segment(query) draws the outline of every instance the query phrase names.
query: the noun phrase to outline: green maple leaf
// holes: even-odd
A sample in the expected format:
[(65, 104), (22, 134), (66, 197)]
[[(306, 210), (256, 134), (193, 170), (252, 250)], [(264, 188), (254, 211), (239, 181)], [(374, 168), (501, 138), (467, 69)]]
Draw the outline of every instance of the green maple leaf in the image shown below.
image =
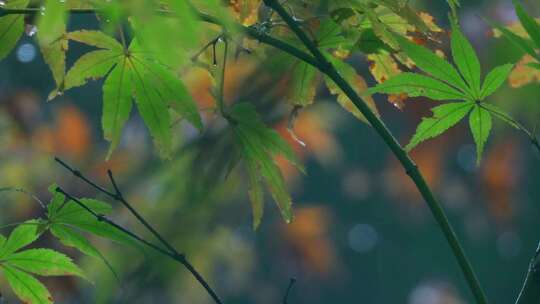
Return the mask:
[(413, 43), (401, 36), (394, 34), (395, 38), (408, 57), (414, 61), (418, 68), (426, 74), (410, 73), (401, 73), (368, 90), (366, 94), (381, 93), (393, 94), (404, 93), (412, 97), (422, 96), (435, 100), (454, 100), (459, 102), (445, 104), (432, 109), (434, 115), (429, 118), (424, 118), (417, 128), (416, 132), (405, 149), (409, 151), (421, 142), (440, 135), (460, 121), (470, 113), (469, 123), (472, 134), (477, 147), (477, 162), (479, 162), (491, 129), (491, 111), (487, 110), (485, 99), (496, 91), (507, 78), (513, 66), (512, 64), (501, 65), (491, 70), (482, 83), (480, 63), (476, 53), (470, 43), (460, 30), (457, 24), (453, 23), (452, 27), (451, 44), (452, 56), (455, 66), (424, 47)]
[(24, 223), (16, 227), (11, 233), (7, 239), (0, 234), (0, 269), (16, 295), (25, 303), (35, 303), (44, 304), (53, 303), (52, 296), (45, 286), (31, 274), (43, 276), (56, 276), (73, 275), (85, 278), (81, 269), (67, 256), (54, 250), (42, 248), (34, 249), (20, 250), (34, 241), (39, 237), (38, 228), (39, 221), (32, 220)]
[(98, 50), (87, 53), (79, 58), (67, 73), (64, 80), (64, 89), (68, 89), (85, 84), (88, 80), (106, 77), (103, 87), (103, 105), (102, 126), (105, 138), (111, 142), (109, 154), (114, 150), (119, 141), (123, 127), (130, 115), (134, 99), (140, 113), (162, 155), (168, 157), (171, 151), (171, 121), (169, 109), (173, 109), (198, 128), (202, 129), (202, 123), (195, 103), (181, 80), (169, 69), (156, 60), (153, 56), (146, 51), (142, 51), (136, 39), (132, 41), (129, 47), (125, 47), (113, 38), (98, 31), (82, 31), (68, 33), (67, 37), (72, 40), (99, 48)]
[[(52, 200), (47, 206), (47, 225), (53, 234), (58, 237), (61, 242), (68, 246), (75, 247), (82, 252), (92, 256), (99, 257), (101, 256), (93, 246), (89, 242), (80, 240), (82, 237), (78, 231), (83, 231), (126, 245), (137, 246), (137, 243), (130, 237), (123, 232), (105, 222), (99, 220), (92, 214), (75, 202), (66, 199), (64, 195), (56, 191), (56, 185), (52, 185), (48, 190), (54, 195)], [(83, 198), (79, 201), (97, 214), (106, 216), (112, 213), (112, 207), (104, 202), (92, 199)]]
[(256, 228), (260, 223), (263, 213), (263, 188), (262, 183), (266, 184), (271, 195), (278, 206), (285, 221), (288, 223), (293, 220), (292, 205), (292, 200), (286, 188), (285, 182), (279, 168), (275, 162), (275, 157), (279, 155), (284, 157), (293, 164), (302, 169), (297, 160), (291, 148), (280, 136), (276, 131), (267, 127), (262, 121), (252, 105), (247, 103), (238, 103), (231, 110), (230, 116), (233, 121), (232, 128), (237, 142), (240, 148), (241, 154), (246, 163), (249, 177), (249, 195), (252, 206), (253, 216), (253, 227)]

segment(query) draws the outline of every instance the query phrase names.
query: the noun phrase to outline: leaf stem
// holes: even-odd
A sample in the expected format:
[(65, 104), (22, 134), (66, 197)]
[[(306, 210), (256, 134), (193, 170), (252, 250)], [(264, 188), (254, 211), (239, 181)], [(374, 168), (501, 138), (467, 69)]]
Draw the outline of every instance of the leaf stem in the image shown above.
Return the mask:
[(531, 131), (529, 130), (516, 120), (509, 115), (492, 107), (488, 107), (481, 105), (480, 106), (488, 111), (493, 114), (501, 120), (521, 131), (526, 135), (535, 149), (540, 153), (540, 143), (537, 138), (535, 134), (535, 130)]
[(218, 101), (218, 105), (221, 115), (225, 118), (229, 117), (227, 116), (229, 115), (225, 112), (224, 91), (226, 71), (226, 67), (228, 56), (228, 44), (227, 38), (224, 34), (219, 38), (218, 38), (217, 42), (222, 41), (223, 41), (224, 45), (223, 58), (221, 69), (219, 89), (217, 101)]
[(317, 60), (317, 68), (331, 78), (358, 108), (386, 143), (405, 169), (407, 173), (413, 181), (429, 207), (452, 250), (472, 292), (477, 303), (482, 304), (487, 304), (487, 299), (474, 271), (442, 207), (435, 198), (433, 194), (415, 163), (408, 155), (385, 125), (371, 110), (368, 106), (358, 95), (350, 85), (331, 64), (302, 30), (295, 21), (279, 3), (277, 0), (263, 0), (266, 5), (276, 11)]
[(111, 170), (108, 170), (108, 176), (115, 191), (114, 193), (108, 190), (87, 178), (78, 170), (74, 169), (56, 156), (55, 161), (72, 173), (72, 174), (85, 182), (97, 190), (116, 200), (123, 204), (152, 235), (154, 235), (166, 249), (160, 247), (143, 239), (134, 233), (113, 222), (105, 217), (94, 212), (72, 196), (68, 194), (59, 187), (58, 191), (77, 203), (84, 209), (89, 212), (99, 220), (105, 222), (129, 235), (138, 241), (162, 254), (167, 256), (180, 263), (189, 271), (217, 304), (223, 304), (220, 298), (203, 277), (187, 259), (183, 253), (180, 253), (168, 242), (164, 238), (124, 197), (115, 180)]

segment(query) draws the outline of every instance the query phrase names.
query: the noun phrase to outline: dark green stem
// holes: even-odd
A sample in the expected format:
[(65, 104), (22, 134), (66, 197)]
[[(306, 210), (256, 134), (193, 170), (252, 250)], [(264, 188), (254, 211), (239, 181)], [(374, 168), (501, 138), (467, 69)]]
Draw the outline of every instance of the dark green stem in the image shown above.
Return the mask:
[[(39, 13), (42, 11), (40, 8), (20, 8), (22, 9), (14, 8), (0, 8), (0, 17), (7, 15), (20, 14), (31, 15)], [(72, 9), (67, 11), (71, 14), (94, 14), (99, 12), (98, 10), (92, 9)]]
[(350, 85), (339, 73), (302, 30), (296, 22), (280, 4), (277, 0), (263, 0), (266, 5), (275, 10), (312, 54), (318, 62), (317, 66), (324, 73), (331, 78), (357, 107), (386, 143), (405, 169), (407, 173), (413, 181), (426, 202), (445, 236), (453, 252), (475, 298), (477, 303), (482, 304), (487, 304), (487, 299), (472, 267), (442, 207), (437, 201), (415, 163), (397, 141), (382, 121), (373, 113), (369, 107), (359, 96)]
[(516, 304), (535, 304), (540, 303), (540, 242), (535, 254), (530, 263), (527, 275), (526, 276), (525, 281), (516, 301)]

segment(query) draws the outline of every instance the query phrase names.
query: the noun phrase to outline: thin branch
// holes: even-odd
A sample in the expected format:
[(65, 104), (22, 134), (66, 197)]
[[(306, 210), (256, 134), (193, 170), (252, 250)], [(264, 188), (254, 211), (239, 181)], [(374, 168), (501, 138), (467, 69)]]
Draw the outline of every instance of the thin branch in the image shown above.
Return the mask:
[(116, 200), (122, 203), (137, 219), (144, 227), (148, 230), (171, 252), (177, 255), (185, 255), (179, 253), (175, 248), (160, 235), (154, 227), (143, 218), (137, 210), (133, 208), (133, 206), (126, 201), (122, 193), (119, 189), (113, 175), (111, 170), (108, 170), (108, 175), (111, 182), (115, 190), (115, 195), (112, 197)]
[(540, 302), (540, 243), (539, 243), (534, 256), (531, 260), (527, 274), (522, 288), (520, 292), (516, 301), (516, 304), (531, 304)]
[(291, 278), (289, 282), (289, 284), (286, 290), (283, 300), (283, 304), (288, 304), (288, 299), (292, 289), (296, 281), (296, 279), (295, 278)]
[(128, 235), (134, 239), (150, 248), (179, 262), (180, 262), (179, 257), (168, 251), (144, 239), (133, 232), (109, 219), (103, 215), (97, 213), (91, 209), (78, 199), (66, 192), (61, 187), (57, 187), (56, 192), (60, 193), (66, 196), (67, 199), (74, 202), (86, 211), (95, 217), (98, 221), (107, 223), (115, 228)]
[[(115, 192), (109, 191), (86, 177), (78, 170), (77, 171), (55, 156), (55, 160), (74, 175), (99, 191), (120, 202), (131, 212), (144, 227), (153, 234), (166, 249), (160, 247), (143, 239), (137, 235), (113, 222), (102, 215), (97, 214), (79, 201), (78, 204), (87, 211), (94, 215), (98, 220), (106, 222), (134, 238), (134, 239), (182, 264), (195, 278), (198, 281), (217, 304), (224, 304), (217, 294), (202, 276), (186, 258), (184, 254), (179, 252), (168, 242), (160, 234), (124, 197), (115, 180), (111, 170), (108, 170), (108, 175)], [(69, 198), (76, 202), (78, 201), (60, 188), (58, 191), (64, 193)]]
[(8, 187), (3, 187), (5, 188), (0, 188), (0, 192), (10, 191), (22, 193), (26, 195), (39, 204), (42, 209), (46, 209), (46, 207), (44, 203), (35, 195), (24, 189), (20, 188)]
[(297, 23), (278, 2), (277, 0), (264, 0), (265, 4), (277, 12), (280, 17), (288, 24), (290, 28), (302, 42), (316, 59), (318, 69), (332, 79), (336, 84), (358, 108), (396, 156), (422, 195), (446, 238), (457, 260), (473, 294), (478, 304), (487, 304), (487, 299), (474, 271), (442, 207), (435, 198), (431, 190), (427, 184), (423, 176), (416, 165), (382, 121), (378, 118), (364, 101), (359, 96), (351, 86), (339, 73), (317, 47), (302, 30)]

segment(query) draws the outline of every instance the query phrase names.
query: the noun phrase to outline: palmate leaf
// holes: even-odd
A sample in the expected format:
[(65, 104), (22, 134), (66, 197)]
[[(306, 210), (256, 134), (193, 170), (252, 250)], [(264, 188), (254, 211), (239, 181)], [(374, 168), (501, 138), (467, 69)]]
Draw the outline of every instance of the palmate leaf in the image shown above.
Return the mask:
[(132, 108), (133, 96), (140, 113), (162, 155), (167, 157), (171, 149), (171, 121), (169, 108), (173, 109), (198, 128), (202, 129), (202, 123), (196, 105), (182, 81), (171, 71), (159, 63), (151, 54), (142, 50), (135, 38), (127, 50), (115, 39), (98, 31), (77, 31), (66, 34), (69, 39), (100, 48), (100, 50), (92, 51), (79, 58), (65, 76), (65, 89), (82, 85), (90, 79), (106, 78), (103, 88), (103, 107), (102, 126), (105, 138), (111, 142), (109, 154), (114, 150), (119, 141), (123, 127), (129, 117)]
[(235, 122), (232, 126), (236, 140), (247, 166), (250, 185), (249, 195), (253, 208), (253, 226), (255, 229), (259, 225), (263, 212), (263, 202), (262, 183), (265, 182), (271, 195), (278, 206), (285, 221), (289, 222), (293, 219), (292, 208), (292, 200), (286, 188), (285, 182), (279, 168), (276, 164), (274, 158), (279, 155), (283, 156), (290, 162), (301, 168), (296, 159), (294, 153), (289, 145), (281, 138), (277, 132), (265, 126), (252, 105), (247, 103), (241, 103), (235, 105), (231, 110), (231, 118)]
[(24, 223), (16, 227), (7, 239), (1, 235), (0, 240), (0, 268), (5, 277), (15, 293), (24, 303), (52, 303), (52, 298), (47, 288), (31, 275), (31, 273), (43, 276), (54, 276), (73, 275), (81, 277), (85, 277), (81, 269), (73, 263), (71, 259), (63, 254), (50, 249), (41, 248), (17, 251), (36, 240), (38, 236), (38, 221), (32, 220)]
[(451, 127), (455, 125), (469, 113), (474, 104), (473, 102), (457, 102), (455, 103), (450, 103), (438, 106), (431, 109), (433, 113), (433, 117), (427, 118), (423, 118), (421, 123), (419, 124), (413, 137), (409, 143), (405, 148), (408, 152), (421, 142), (431, 138), (433, 138), (441, 134)]
[(424, 47), (415, 44), (402, 37), (396, 35), (397, 39), (405, 52), (424, 72), (428, 73), (431, 77), (413, 73), (401, 73), (368, 90), (366, 94), (380, 93), (395, 94), (406, 94), (410, 96), (423, 96), (435, 100), (462, 100), (466, 102), (447, 104), (433, 108), (434, 117), (423, 119), (410, 142), (405, 148), (409, 151), (424, 140), (438, 136), (465, 117), (472, 107), (476, 107), (470, 117), (470, 123), (477, 149), (477, 158), (479, 162), (491, 126), (491, 118), (488, 111), (482, 110), (482, 106), (486, 105), (483, 100), (496, 91), (509, 75), (513, 65), (509, 64), (498, 66), (489, 72), (483, 83), (481, 83), (481, 70), (479, 60), (470, 43), (460, 30), (457, 24), (453, 22), (451, 42), (452, 55), (458, 71), (449, 63)]
[[(65, 206), (65, 196), (61, 193), (56, 191), (57, 186), (54, 184), (49, 187), (49, 191), (53, 194), (53, 198), (47, 206), (47, 218), (48, 218), (46, 227), (48, 227), (50, 232), (65, 246), (72, 247), (89, 256), (96, 258), (101, 259), (114, 275), (115, 272), (112, 267), (101, 253), (92, 245), (88, 239), (84, 237), (81, 233), (77, 231), (75, 226), (61, 222), (51, 221), (50, 219), (56, 219), (68, 216), (71, 214), (77, 214), (80, 210), (73, 210), (72, 207), (68, 207), (67, 211), (61, 208)], [(102, 203), (97, 203), (100, 205), (94, 206), (94, 211), (99, 212), (103, 214), (107, 214), (111, 212), (112, 208), (106, 204)], [(131, 244), (131, 240), (125, 243)], [(74, 202), (70, 202), (66, 204), (71, 204)]]
[(492, 121), (491, 114), (485, 109), (478, 105), (475, 105), (469, 117), (469, 121), (470, 127), (477, 149), (477, 164), (481, 163), (480, 162), (482, 153), (484, 149), (484, 146), (487, 141), (492, 125)]
[[(24, 14), (13, 14), (1, 17), (0, 18), (0, 60), (4, 59), (13, 49), (17, 44), (17, 43), (24, 32)], [(13, 9), (16, 8), (26, 8), (30, 0), (14, 0), (12, 1), (6, 1), (5, 8)]]

